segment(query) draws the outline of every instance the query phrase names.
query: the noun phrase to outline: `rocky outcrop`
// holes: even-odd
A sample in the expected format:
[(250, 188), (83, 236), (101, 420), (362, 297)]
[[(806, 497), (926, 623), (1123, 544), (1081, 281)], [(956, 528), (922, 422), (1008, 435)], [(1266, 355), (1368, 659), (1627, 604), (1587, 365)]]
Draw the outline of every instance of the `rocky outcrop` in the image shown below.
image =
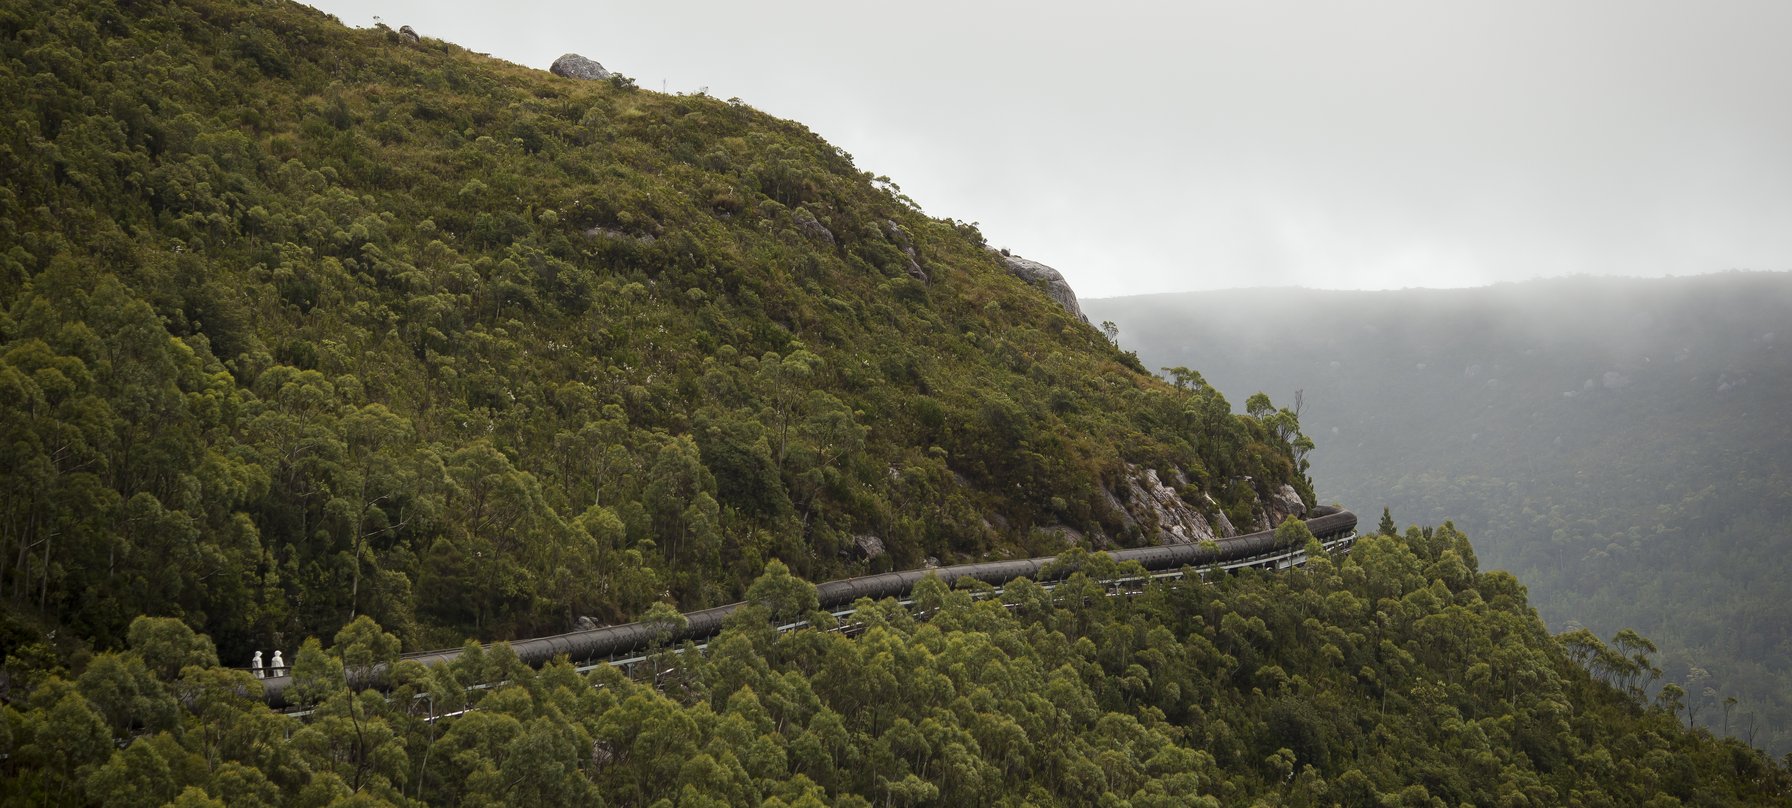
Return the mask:
[(1176, 488), (1164, 483), (1156, 470), (1128, 464), (1122, 481), (1123, 491), (1118, 493), (1104, 489), (1109, 505), (1120, 514), (1125, 524), (1155, 538), (1161, 544), (1196, 543), (1237, 534), (1221, 515), (1222, 526), (1220, 531), (1197, 509), (1184, 500)]
[(883, 555), (886, 551), (884, 543), (880, 537), (868, 534), (862, 534), (853, 537), (853, 544), (859, 558), (869, 561)]
[(931, 279), (920, 264), (918, 254), (905, 230), (893, 220), (885, 220), (883, 224), (883, 231), (886, 239), (898, 247), (906, 258), (906, 272), (910, 277), (923, 283), (927, 283)]
[(1265, 522), (1261, 529), (1273, 529), (1281, 524), (1287, 517), (1302, 518), (1306, 512), (1306, 507), (1299, 494), (1291, 485), (1284, 484), (1277, 489), (1271, 492), (1263, 507)]
[(418, 44), (420, 41), (420, 36), (410, 25), (403, 25), (398, 30), (399, 36), (411, 44)]
[(1081, 312), (1079, 304), (1074, 292), (1058, 271), (1049, 266), (1014, 255), (998, 252), (997, 256), (1002, 260), (1010, 273), (1035, 286), (1044, 290), (1049, 297), (1074, 316), (1087, 323), (1087, 317)]
[(835, 244), (834, 233), (818, 220), (812, 212), (805, 208), (799, 207), (793, 211), (792, 216), (798, 231), (807, 238), (830, 245)]
[(1218, 536), (1225, 537), (1240, 535), (1240, 532), (1210, 494), (1203, 494), (1204, 498), (1215, 515), (1214, 520), (1214, 525)]
[(608, 80), (612, 74), (599, 63), (577, 54), (567, 53), (555, 60), (549, 69), (553, 74), (568, 78), (583, 80)]

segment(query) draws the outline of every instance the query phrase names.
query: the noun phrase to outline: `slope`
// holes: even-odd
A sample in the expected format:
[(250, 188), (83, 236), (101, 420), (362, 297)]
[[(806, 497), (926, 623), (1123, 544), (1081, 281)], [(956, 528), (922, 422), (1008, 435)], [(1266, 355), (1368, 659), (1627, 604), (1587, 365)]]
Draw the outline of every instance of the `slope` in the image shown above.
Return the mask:
[[(1577, 278), (1472, 289), (1361, 293), (1270, 290), (1086, 301), (1092, 317), (1117, 321), (1123, 341), (1154, 365), (1197, 364), (1222, 391), (1236, 396), (1261, 389), (1286, 397), (1303, 390), (1301, 419), (1321, 441), (1314, 455), (1321, 485), (1364, 511), (1385, 503), (1401, 521), (1451, 519), (1477, 536), (1484, 561), (1517, 574), (1531, 588), (1542, 615), (1559, 628), (1581, 623), (1605, 634), (1630, 626), (1661, 642), (1668, 677), (1687, 685), (1696, 721), (1780, 751), (1791, 749), (1792, 640), (1786, 553), (1792, 482), (1787, 449), (1792, 446), (1792, 358), (1783, 345), (1792, 316), (1792, 278), (1782, 273), (1729, 273), (1715, 276), (1651, 280)], [(1302, 329), (1285, 327), (1293, 311), (1302, 312)]]
[[(1233, 415), (1215, 395), (1163, 385), (1040, 292), (1011, 276), (970, 225), (934, 219), (806, 129), (732, 101), (641, 92), (625, 79), (574, 81), (384, 29), (354, 31), (304, 6), (207, 0), (167, 4), (12, 2), (0, 9), (0, 222), (0, 601), (8, 604), (0, 654), (36, 640), (116, 648), (136, 614), (172, 615), (214, 636), (229, 660), (332, 632), (358, 615), (372, 615), (414, 647), (535, 634), (625, 618), (667, 598), (688, 609), (733, 600), (774, 556), (810, 579), (943, 560), (1030, 554), (1068, 534), (1101, 546), (1157, 540), (1119, 501), (1148, 470), (1184, 483), (1183, 494), (1218, 519), (1269, 521), (1263, 498), (1290, 483), (1311, 501), (1287, 422)], [(1222, 413), (1198, 435), (1181, 427), (1197, 398)]]

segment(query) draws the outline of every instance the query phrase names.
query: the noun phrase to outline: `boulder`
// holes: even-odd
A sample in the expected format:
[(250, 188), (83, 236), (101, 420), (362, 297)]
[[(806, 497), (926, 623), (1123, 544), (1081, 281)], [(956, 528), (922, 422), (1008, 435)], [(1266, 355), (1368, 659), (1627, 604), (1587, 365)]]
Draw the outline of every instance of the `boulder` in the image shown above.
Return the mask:
[(1272, 529), (1279, 525), (1287, 517), (1301, 518), (1306, 512), (1306, 507), (1298, 493), (1291, 485), (1283, 484), (1280, 488), (1272, 492), (1266, 505), (1269, 523), (1265, 529)]
[(612, 74), (599, 63), (577, 54), (567, 53), (555, 60), (549, 68), (552, 73), (563, 77), (581, 80), (608, 80)]
[(1048, 296), (1068, 312), (1083, 322), (1088, 322), (1087, 318), (1081, 311), (1075, 293), (1059, 272), (1052, 267), (1014, 255), (997, 253), (1010, 273), (1034, 286), (1041, 288)]
[(398, 30), (398, 34), (409, 43), (416, 44), (420, 42), (420, 36), (410, 25), (403, 25)]
[(885, 554), (886, 550), (883, 541), (876, 535), (862, 534), (853, 537), (853, 543), (860, 557), (866, 560), (874, 559)]

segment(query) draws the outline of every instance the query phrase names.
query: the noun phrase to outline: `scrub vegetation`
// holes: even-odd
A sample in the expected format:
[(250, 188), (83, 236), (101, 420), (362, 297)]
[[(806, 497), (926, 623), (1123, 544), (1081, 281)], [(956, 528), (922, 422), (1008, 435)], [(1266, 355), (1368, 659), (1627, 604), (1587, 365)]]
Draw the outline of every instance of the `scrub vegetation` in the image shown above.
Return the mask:
[[(971, 225), (932, 219), (806, 129), (732, 102), (569, 80), (384, 30), (349, 31), (320, 13), (291, 4), (9, 3), (0, 13), (0, 92), (6, 114), (0, 161), (0, 493), (0, 600), (9, 606), (0, 652), (61, 626), (61, 637), (115, 648), (136, 614), (174, 616), (211, 635), (230, 661), (372, 616), (412, 647), (512, 638), (625, 619), (661, 599), (689, 609), (733, 601), (774, 556), (808, 579), (1034, 551), (1034, 528), (1065, 526), (1114, 545), (1147, 542), (1106, 496), (1129, 464), (1183, 473), (1189, 501), (1239, 516), (1285, 482), (1305, 490), (1298, 425), (1272, 407), (1239, 416), (1210, 388), (1160, 384), (1092, 329), (1004, 271)], [(862, 560), (857, 536), (876, 536), (885, 554)]]
[[(847, 637), (818, 612), (815, 628), (777, 634), (771, 618), (802, 615), (816, 594), (774, 562), (754, 589), (755, 599), (707, 649), (663, 649), (629, 675), (606, 665), (582, 676), (564, 662), (533, 672), (502, 647), (474, 647), (449, 667), (393, 664), (399, 642), (365, 617), (344, 628), (329, 651), (310, 641), (294, 662), (305, 719), (274, 715), (254, 699), (248, 673), (216, 669), (211, 644), (175, 620), (142, 618), (131, 626), (131, 650), (96, 656), (73, 682), (41, 673), (24, 704), (1, 708), (14, 745), (0, 781), (22, 806), (50, 793), (107, 805), (337, 804), (794, 806), (947, 805), (1781, 805), (1792, 779), (1755, 749), (1681, 726), (1672, 697), (1644, 706), (1649, 657), (1623, 635), (1610, 647), (1589, 636), (1552, 639), (1509, 573), (1478, 573), (1468, 540), (1450, 527), (1367, 537), (1339, 564), (1323, 557), (1301, 570), (1153, 583), (1137, 596), (1113, 597), (1096, 581), (1123, 573), (1105, 556), (1070, 555), (1077, 572), (1050, 592), (1023, 579), (998, 594), (923, 582), (912, 606), (860, 601)], [(351, 689), (384, 677), (391, 692)]]
[[(1293, 572), (1156, 583), (1129, 597), (1108, 596), (1114, 561), (1073, 546), (1059, 562), (1079, 571), (1052, 591), (1023, 581), (996, 593), (922, 585), (913, 605), (862, 602), (845, 627), (818, 613), (808, 580), (944, 561), (1046, 554), (1072, 535), (1097, 548), (1156, 541), (1119, 510), (1128, 475), (1156, 469), (1190, 502), (1243, 526), (1286, 484), (1313, 504), (1298, 414), (1254, 395), (1241, 415), (1193, 370), (1165, 384), (1098, 332), (1006, 272), (971, 224), (933, 219), (809, 131), (732, 101), (641, 92), (630, 81), (575, 82), (385, 29), (358, 31), (287, 2), (20, 2), (0, 10), (0, 605), (0, 805), (626, 805), (1749, 804), (1785, 799), (1788, 774), (1745, 745), (1682, 728), (1675, 699), (1644, 700), (1653, 665), (1639, 637), (1548, 636), (1511, 575), (1478, 573), (1468, 541), (1451, 527), (1366, 538), (1348, 558)], [(520, 666), (503, 640), (751, 599), (707, 650), (665, 648), (632, 669)], [(269, 647), (286, 651), (303, 715), (275, 714), (238, 661)], [(400, 651), (468, 643), (469, 653), (435, 669), (399, 660)], [(807, 614), (814, 627), (778, 634), (772, 623)]]

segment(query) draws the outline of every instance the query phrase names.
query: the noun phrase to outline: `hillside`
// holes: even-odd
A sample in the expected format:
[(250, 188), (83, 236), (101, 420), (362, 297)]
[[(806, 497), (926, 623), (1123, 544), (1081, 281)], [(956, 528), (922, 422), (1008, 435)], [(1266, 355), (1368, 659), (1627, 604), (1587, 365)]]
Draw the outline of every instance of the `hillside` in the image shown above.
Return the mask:
[(1585, 634), (1552, 640), (1510, 574), (1479, 572), (1465, 536), (1448, 528), (1366, 537), (1338, 564), (1323, 557), (1296, 571), (1153, 582), (1134, 597), (1109, 597), (1099, 580), (1129, 573), (1103, 557), (1076, 553), (1060, 561), (1076, 571), (1052, 593), (1022, 579), (995, 596), (984, 587), (950, 591), (934, 579), (916, 587), (913, 604), (859, 602), (852, 632), (803, 630), (779, 634), (771, 626), (805, 614), (824, 627), (833, 619), (815, 610), (816, 592), (773, 563), (708, 651), (665, 649), (627, 674), (604, 664), (583, 677), (564, 661), (532, 672), (504, 647), (470, 646), (454, 664), (429, 668), (402, 661), (384, 678), (392, 693), (352, 690), (379, 662), (392, 663), (400, 643), (364, 617), (342, 630), (328, 651), (312, 640), (297, 654), (295, 676), (306, 719), (274, 715), (254, 699), (248, 673), (220, 669), (210, 641), (171, 619), (141, 618), (130, 627), (130, 650), (97, 655), (72, 682), (50, 671), (29, 673), (30, 698), (0, 706), (0, 805), (72, 804), (129, 805), (690, 805), (699, 806), (1198, 805), (1780, 805), (1792, 791), (1792, 776), (1751, 748), (1682, 728), (1671, 689), (1656, 707), (1642, 704), (1650, 656), (1623, 635), (1610, 647)]
[[(735, 599), (774, 556), (807, 578), (1037, 551), (1069, 540), (1104, 547), (1158, 541), (1158, 523), (1129, 494), (1150, 479), (1223, 532), (1267, 526), (1312, 500), (1286, 415), (1235, 416), (1217, 395), (1161, 384), (987, 249), (973, 226), (934, 219), (811, 132), (735, 101), (638, 91), (625, 77), (578, 82), (388, 30), (351, 30), (301, 5), (209, 2), (121, 6), (95, 3), (8, 3), (0, 12), (0, 175), (0, 587), (0, 655), (36, 638), (116, 648), (136, 614), (173, 615), (214, 637), (227, 660), (333, 633), (357, 615), (371, 615), (413, 647), (510, 638), (627, 618), (665, 598), (687, 609)], [(1196, 434), (1183, 414), (1202, 405), (1213, 415)]]
[(1581, 623), (1605, 635), (1629, 626), (1661, 643), (1666, 676), (1691, 690), (1696, 722), (1783, 752), (1792, 749), (1792, 606), (1787, 524), (1792, 518), (1791, 352), (1792, 277), (1782, 273), (1730, 273), (1713, 276), (1652, 280), (1578, 278), (1469, 289), (1358, 293), (1260, 290), (1083, 301), (1092, 319), (1115, 321), (1121, 340), (1153, 367), (1191, 365), (1230, 397), (1262, 390), (1288, 402), (1301, 390), (1301, 421), (1319, 441), (1313, 456), (1317, 486), (1366, 513), (1385, 504), (1401, 523), (1448, 519), (1471, 533), (1487, 566), (1512, 571), (1528, 586), (1541, 613), (1558, 629)]
[[(1632, 635), (1551, 637), (1510, 574), (1480, 572), (1468, 538), (1451, 526), (1366, 537), (1335, 562), (1295, 515), (1314, 503), (1300, 419), (1253, 394), (1240, 415), (1192, 370), (1164, 383), (1086, 323), (1050, 268), (989, 250), (972, 225), (934, 219), (810, 132), (731, 100), (646, 93), (625, 78), (569, 80), (393, 30), (353, 31), (310, 9), (278, 2), (37, 3), (0, 7), (0, 512), (0, 805), (675, 805), (1776, 804), (1792, 778), (1755, 749), (1680, 726), (1673, 689), (1649, 701), (1651, 656)], [(674, 628), (686, 609), (745, 599), (707, 649), (658, 647), (632, 667), (524, 666), (504, 640), (631, 618)], [(809, 580), (940, 562), (1052, 554), (1057, 587), (918, 584), (910, 602), (859, 600), (845, 622), (824, 611)], [(1093, 548), (1211, 539), (1263, 526), (1315, 558), (1304, 569), (1155, 581)], [(275, 714), (245, 662), (261, 649), (285, 651), (296, 714)], [(401, 651), (461, 646), (453, 661), (426, 668)]]

